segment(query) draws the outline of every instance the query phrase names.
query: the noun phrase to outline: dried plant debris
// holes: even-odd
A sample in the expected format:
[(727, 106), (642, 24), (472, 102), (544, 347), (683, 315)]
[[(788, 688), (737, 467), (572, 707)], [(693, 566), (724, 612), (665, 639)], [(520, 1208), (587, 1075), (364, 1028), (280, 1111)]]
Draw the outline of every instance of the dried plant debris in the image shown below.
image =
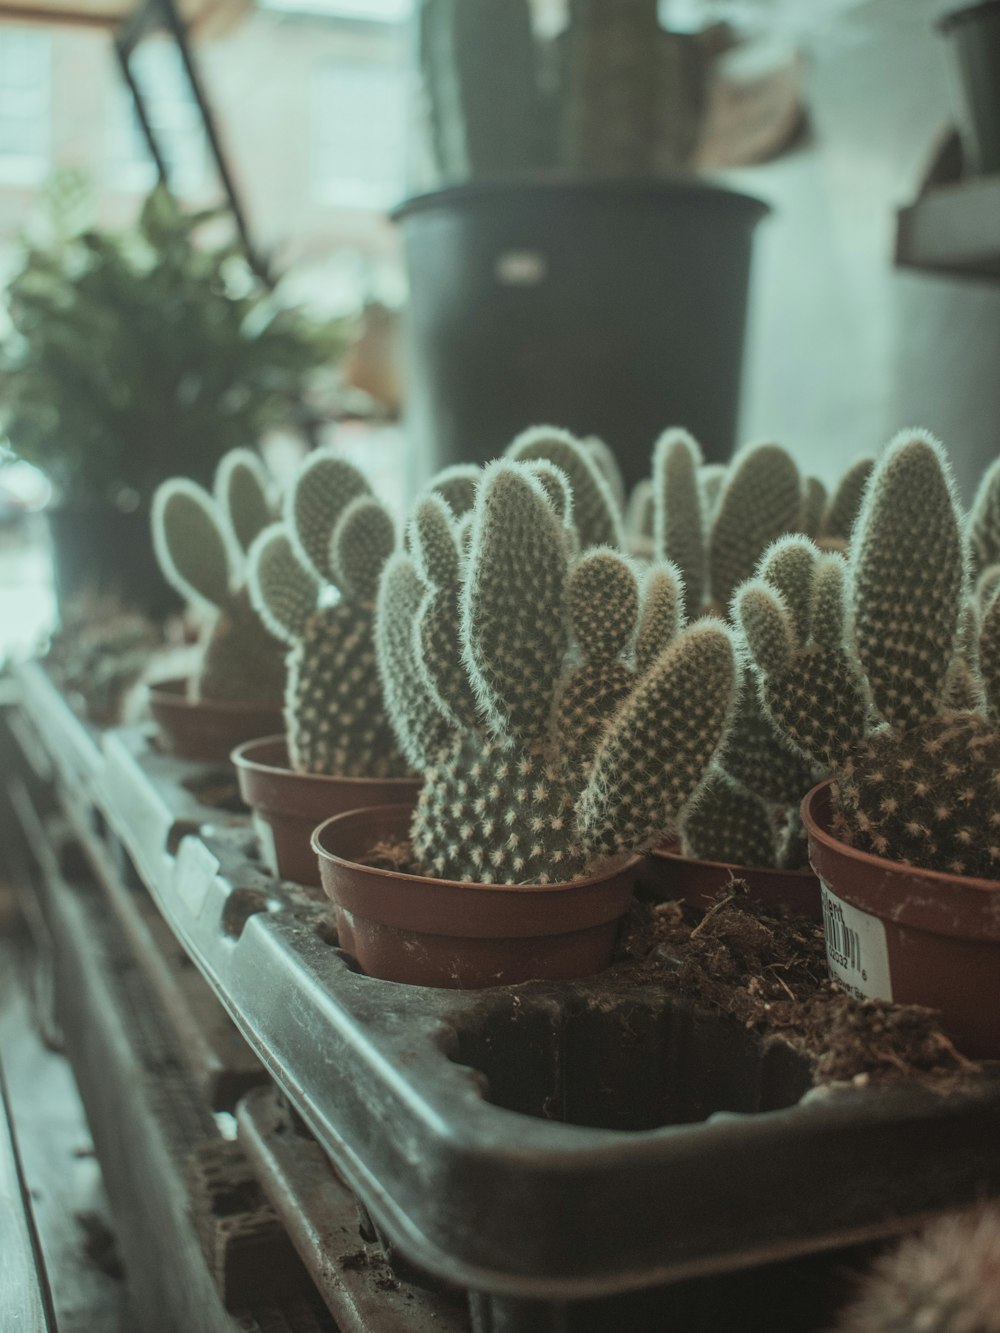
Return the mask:
[(636, 906), (620, 945), (621, 966), (647, 981), (653, 978), (689, 1000), (725, 1015), (762, 1034), (779, 1036), (808, 1058), (816, 1082), (853, 1081), (860, 1084), (891, 1077), (909, 1077), (939, 1083), (979, 1068), (956, 1050), (931, 1011), (914, 1006), (853, 999), (828, 978), (822, 926), (802, 917), (770, 915), (752, 904), (742, 881), (736, 880), (704, 911), (679, 902)]

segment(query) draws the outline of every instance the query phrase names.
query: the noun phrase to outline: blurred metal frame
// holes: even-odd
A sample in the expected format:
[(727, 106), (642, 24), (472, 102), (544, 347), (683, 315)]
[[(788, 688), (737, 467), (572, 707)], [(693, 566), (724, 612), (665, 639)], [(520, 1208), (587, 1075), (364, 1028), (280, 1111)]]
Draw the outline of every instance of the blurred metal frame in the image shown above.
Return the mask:
[(253, 244), (244, 210), (224, 152), (213, 112), (187, 37), (185, 22), (173, 0), (142, 0), (134, 12), (117, 30), (114, 43), (122, 75), (132, 96), (140, 126), (156, 167), (159, 180), (169, 191), (171, 183), (165, 156), (152, 125), (146, 100), (130, 60), (142, 40), (157, 32), (163, 32), (175, 42), (188, 81), (196, 103), (210, 152), (225, 198), (225, 206), (231, 214), (238, 235), (252, 270), (270, 288), (275, 281), (266, 260)]

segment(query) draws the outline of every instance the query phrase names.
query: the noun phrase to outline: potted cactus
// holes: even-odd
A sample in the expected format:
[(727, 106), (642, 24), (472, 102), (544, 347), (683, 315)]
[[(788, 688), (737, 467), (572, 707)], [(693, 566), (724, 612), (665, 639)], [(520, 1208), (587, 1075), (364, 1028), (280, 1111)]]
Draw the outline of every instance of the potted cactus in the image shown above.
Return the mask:
[(639, 476), (647, 443), (667, 416), (690, 422), (726, 458), (736, 423), (753, 231), (768, 209), (762, 201), (696, 178), (697, 161), (718, 33), (669, 33), (660, 23), (658, 0), (570, 0), (561, 33), (544, 38), (533, 24), (532, 0), (419, 0), (419, 98), (413, 179), (421, 190), (395, 210), (403, 233), (409, 278), (409, 359), (414, 371), (407, 407), (414, 447), (428, 471), (460, 458), (490, 459), (530, 421), (554, 419), (614, 440), (630, 484)]
[(251, 605), (246, 584), (246, 552), (256, 536), (273, 518), (274, 500), (268, 475), (257, 455), (246, 449), (233, 449), (224, 456), (216, 470), (213, 495), (189, 478), (177, 477), (162, 483), (155, 493), (152, 508), (153, 545), (163, 575), (190, 605), (208, 616), (197, 672), (190, 679), (165, 681), (150, 687), (150, 706), (164, 744), (172, 752), (187, 758), (226, 760), (234, 745), (279, 723), (284, 671), (281, 656)]
[(425, 780), (414, 812), (378, 808), (335, 817), (314, 834), (325, 889), (334, 901), (342, 943), (371, 975), (421, 984), (480, 987), (538, 977), (571, 977), (598, 970), (609, 962), (619, 920), (630, 905), (637, 853), (668, 832), (700, 784), (729, 724), (739, 678), (732, 634), (718, 619), (680, 628), (680, 588), (669, 566), (653, 566), (641, 576), (630, 560), (606, 545), (578, 553), (568, 479), (551, 461), (504, 459), (489, 464), (478, 489), (471, 524), (458, 522), (436, 495), (422, 499), (408, 529), (408, 546), (386, 562), (376, 609), (376, 644), (388, 711), (406, 756)]
[[(698, 443), (685, 431), (673, 428), (660, 437), (654, 451), (651, 481), (630, 504), (632, 546), (646, 542), (653, 557), (674, 562), (683, 578), (687, 614), (723, 614), (736, 587), (762, 567), (778, 585), (793, 577), (812, 546), (804, 532), (829, 549), (842, 546), (854, 518), (872, 461), (863, 458), (848, 471), (830, 496), (816, 478), (802, 476), (788, 452), (776, 444), (761, 444), (744, 450), (727, 469), (704, 463)], [(767, 906), (789, 905), (800, 911), (820, 915), (819, 887), (809, 864), (798, 809), (802, 797), (827, 771), (791, 747), (763, 710), (747, 667), (733, 725), (713, 764), (711, 774), (681, 823), (679, 845), (654, 850), (643, 872), (643, 886), (657, 897), (665, 893), (692, 899), (712, 896), (736, 874), (747, 883), (754, 897)]]
[[(309, 845), (313, 828), (328, 815), (364, 805), (414, 801), (418, 785), (397, 742), (386, 713), (376, 667), (373, 634), (374, 605), (379, 576), (396, 545), (396, 524), (357, 468), (325, 449), (308, 457), (289, 490), (284, 518), (261, 531), (250, 556), (250, 595), (263, 622), (287, 655), (283, 734), (260, 734), (233, 753), (241, 792), (251, 806), (265, 859), (276, 874), (306, 884), (318, 883), (317, 863)], [(447, 479), (454, 501), (472, 485), (460, 473)]]
[[(981, 1055), (1000, 1056), (1000, 1026), (995, 1003), (1000, 971), (1000, 819), (996, 799), (1000, 769), (1000, 676), (997, 671), (1000, 610), (995, 581), (983, 578), (984, 605), (977, 610), (970, 595), (969, 526), (957, 502), (945, 453), (931, 435), (915, 430), (896, 438), (872, 473), (847, 557), (819, 553), (781, 586), (766, 577), (751, 580), (739, 590), (734, 603), (750, 649), (763, 709), (800, 753), (833, 773), (802, 802), (812, 862), (822, 881), (830, 972), (856, 994), (941, 1009), (946, 1025), (965, 1050)], [(992, 507), (981, 498), (975, 509), (982, 517)]]

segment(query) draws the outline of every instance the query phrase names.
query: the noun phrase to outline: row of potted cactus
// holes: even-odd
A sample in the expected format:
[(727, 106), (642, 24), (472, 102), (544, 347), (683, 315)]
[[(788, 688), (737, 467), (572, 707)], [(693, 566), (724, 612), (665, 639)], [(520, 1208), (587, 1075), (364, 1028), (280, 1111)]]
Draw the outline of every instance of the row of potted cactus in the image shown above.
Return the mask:
[[(371, 974), (438, 985), (479, 985), (594, 971), (607, 964), (637, 876), (663, 894), (691, 897), (685, 866), (735, 866), (760, 892), (818, 912), (820, 873), (831, 971), (855, 993), (937, 1006), (970, 1052), (1000, 1054), (1000, 1024), (983, 998), (996, 991), (1000, 921), (997, 821), (1000, 587), (1000, 466), (987, 473), (968, 517), (957, 502), (942, 447), (920, 430), (898, 437), (877, 463), (862, 459), (830, 496), (777, 445), (748, 449), (727, 468), (703, 465), (697, 444), (682, 431), (667, 431), (654, 450), (652, 477), (626, 502), (612, 455), (601, 443), (538, 427), (486, 468), (448, 468), (419, 499), (401, 534), (358, 471), (326, 451), (310, 456), (291, 486), (279, 518), (251, 454), (223, 460), (214, 500), (181, 479), (166, 484), (156, 503), (157, 546), (168, 577), (187, 592), (221, 608), (206, 647), (201, 696), (273, 692), (275, 644), (286, 648), (283, 737), (252, 740), (235, 753), (243, 794), (254, 807), (265, 854), (278, 874), (323, 884), (335, 904), (341, 943)], [(943, 971), (921, 949), (940, 934), (950, 943)]]

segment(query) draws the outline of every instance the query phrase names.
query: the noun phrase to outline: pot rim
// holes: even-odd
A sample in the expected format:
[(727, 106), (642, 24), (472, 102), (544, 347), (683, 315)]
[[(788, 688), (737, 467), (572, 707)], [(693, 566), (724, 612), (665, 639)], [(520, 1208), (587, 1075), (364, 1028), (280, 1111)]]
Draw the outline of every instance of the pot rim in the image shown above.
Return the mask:
[(1000, 894), (1000, 880), (991, 880), (929, 869), (862, 851), (837, 838), (820, 824), (814, 811), (816, 804), (831, 793), (836, 779), (828, 778), (814, 786), (803, 798), (800, 804), (800, 813), (808, 836), (833, 854), (848, 857), (873, 870), (917, 878), (927, 881), (944, 893), (968, 890), (988, 894)]
[[(292, 769), (287, 759), (287, 735), (283, 733), (275, 733), (243, 742), (231, 751), (230, 760), (240, 770), (288, 781), (307, 781), (311, 783), (348, 783), (359, 786), (384, 787), (389, 784), (419, 785), (421, 779), (417, 777), (374, 777), (300, 772)], [(275, 746), (283, 746), (287, 761), (283, 764), (254, 759), (250, 752), (256, 747)]]
[(194, 700), (187, 697), (186, 690), (190, 678), (181, 676), (147, 682), (146, 687), (151, 700), (159, 707), (181, 712), (193, 713), (203, 710), (210, 710), (223, 714), (235, 714), (255, 713), (281, 715), (282, 705), (279, 701), (271, 703), (242, 700), (206, 698)]
[(638, 866), (644, 857), (642, 853), (621, 854), (602, 863), (603, 868), (598, 872), (571, 880), (544, 884), (488, 884), (476, 881), (455, 881), (367, 865), (341, 856), (323, 845), (323, 840), (334, 825), (343, 825), (363, 817), (384, 816), (389, 813), (398, 814), (406, 811), (406, 806), (381, 805), (361, 807), (329, 817), (314, 829), (311, 840), (313, 850), (321, 860), (329, 864), (359, 868), (368, 875), (387, 880), (405, 880), (419, 886), (430, 886), (469, 891), (535, 895), (547, 892), (562, 892), (590, 888)]
[(569, 176), (517, 177), (477, 181), (444, 186), (420, 193), (403, 200), (390, 211), (390, 218), (397, 223), (415, 214), (460, 203), (476, 204), (496, 199), (528, 201), (535, 197), (543, 199), (561, 195), (570, 198), (590, 197), (613, 201), (625, 198), (632, 200), (645, 197), (654, 202), (706, 203), (724, 208), (740, 208), (746, 212), (750, 220), (759, 220), (771, 212), (771, 206), (763, 200), (748, 194), (688, 177), (661, 178), (642, 176), (585, 180)]
[(785, 878), (791, 881), (816, 878), (816, 872), (811, 869), (796, 870), (780, 869), (767, 866), (753, 866), (736, 863), (723, 862), (685, 855), (679, 849), (678, 843), (653, 847), (648, 854), (679, 863), (703, 866), (713, 869), (738, 871), (747, 871)]

